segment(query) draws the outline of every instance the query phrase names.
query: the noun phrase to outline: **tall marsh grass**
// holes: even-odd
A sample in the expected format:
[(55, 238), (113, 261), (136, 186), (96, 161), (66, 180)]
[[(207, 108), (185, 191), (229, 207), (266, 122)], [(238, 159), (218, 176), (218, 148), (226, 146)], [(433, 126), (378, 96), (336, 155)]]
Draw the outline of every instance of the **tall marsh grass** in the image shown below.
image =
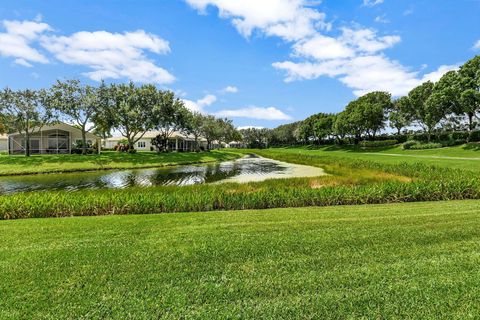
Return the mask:
[(168, 212), (183, 212), (221, 210), (311, 206), (350, 205), (380, 203), (472, 199), (480, 199), (480, 175), (458, 169), (440, 168), (419, 163), (415, 164), (400, 163), (395, 165), (383, 164), (372, 161), (361, 161), (324, 156), (300, 154), (287, 154), (277, 151), (266, 150), (256, 152), (261, 155), (289, 162), (319, 166), (324, 168), (332, 175), (315, 178), (284, 179), (244, 184), (223, 184), (176, 187), (171, 186), (144, 188), (132, 188), (120, 190), (89, 190), (73, 192), (60, 191), (56, 192), (35, 192), (0, 196), (0, 219), (9, 219), (35, 217), (51, 217), (120, 214), (142, 214)]

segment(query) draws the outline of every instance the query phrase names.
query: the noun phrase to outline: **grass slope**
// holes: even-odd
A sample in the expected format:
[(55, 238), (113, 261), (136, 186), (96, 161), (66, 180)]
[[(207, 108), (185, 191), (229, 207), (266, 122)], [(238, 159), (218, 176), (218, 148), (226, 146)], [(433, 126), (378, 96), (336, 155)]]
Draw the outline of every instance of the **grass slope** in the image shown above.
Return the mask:
[(404, 150), (400, 147), (373, 148), (368, 150), (346, 146), (325, 146), (317, 148), (280, 148), (271, 150), (281, 150), (285, 153), (296, 154), (303, 154), (324, 156), (373, 161), (386, 164), (412, 163), (422, 163), (428, 165), (433, 165), (451, 168), (464, 169), (480, 171), (480, 144), (472, 144), (466, 145), (424, 150)]
[(104, 152), (99, 155), (35, 155), (31, 157), (0, 155), (0, 175), (33, 174), (40, 173), (69, 172), (95, 170), (116, 169), (127, 169), (165, 166), (231, 160), (238, 156), (235, 152), (219, 151), (196, 153), (192, 152), (186, 153), (170, 153), (140, 152), (133, 154), (114, 152)]
[(0, 221), (0, 319), (108, 318), (112, 319), (193, 318), (203, 319), (258, 318), (407, 318), (458, 319), (473, 318), (480, 313), (480, 271), (480, 201), (447, 202), (318, 208), (279, 209), (255, 211), (129, 216), (116, 216)]

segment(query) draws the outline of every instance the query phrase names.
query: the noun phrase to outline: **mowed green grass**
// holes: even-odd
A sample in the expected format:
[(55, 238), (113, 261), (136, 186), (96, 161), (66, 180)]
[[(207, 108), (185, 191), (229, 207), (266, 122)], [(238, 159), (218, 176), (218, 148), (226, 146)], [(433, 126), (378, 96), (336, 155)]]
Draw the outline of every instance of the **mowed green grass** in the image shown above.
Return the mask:
[(154, 319), (158, 318), (185, 319), (268, 318), (272, 319), (379, 318), (399, 318), (464, 319), (477, 317), (480, 311), (480, 201), (453, 201), (449, 202), (263, 210), (128, 216), (112, 216), (0, 221), (0, 319), (69, 319), (111, 318)]
[(422, 150), (404, 150), (400, 147), (374, 148), (368, 150), (346, 146), (325, 146), (313, 149), (305, 148), (287, 148), (269, 149), (276, 152), (281, 152), (285, 154), (298, 154), (337, 157), (359, 160), (364, 160), (373, 161), (386, 164), (415, 163), (422, 163), (428, 165), (433, 165), (452, 168), (473, 170), (480, 171), (480, 144), (470, 144), (468, 145)]
[(90, 155), (32, 155), (31, 157), (19, 156), (0, 155), (0, 175), (31, 174), (39, 173), (68, 172), (111, 169), (126, 169), (165, 166), (230, 160), (239, 156), (234, 151), (212, 151), (199, 153), (191, 152), (158, 153), (154, 152), (140, 152), (133, 154), (114, 152), (104, 152), (100, 154)]

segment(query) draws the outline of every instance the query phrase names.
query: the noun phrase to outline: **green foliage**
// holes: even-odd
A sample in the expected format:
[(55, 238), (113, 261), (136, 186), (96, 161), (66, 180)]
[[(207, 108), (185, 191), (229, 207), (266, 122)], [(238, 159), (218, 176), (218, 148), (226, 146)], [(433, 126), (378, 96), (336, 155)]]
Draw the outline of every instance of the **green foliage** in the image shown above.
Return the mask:
[(364, 140), (359, 143), (360, 147), (369, 148), (384, 147), (388, 146), (392, 146), (398, 144), (398, 141), (396, 140), (386, 140), (370, 141)]
[(415, 150), (430, 149), (441, 148), (445, 146), (441, 143), (422, 143), (418, 141), (411, 140), (404, 143), (403, 146), (402, 146), (404, 150)]

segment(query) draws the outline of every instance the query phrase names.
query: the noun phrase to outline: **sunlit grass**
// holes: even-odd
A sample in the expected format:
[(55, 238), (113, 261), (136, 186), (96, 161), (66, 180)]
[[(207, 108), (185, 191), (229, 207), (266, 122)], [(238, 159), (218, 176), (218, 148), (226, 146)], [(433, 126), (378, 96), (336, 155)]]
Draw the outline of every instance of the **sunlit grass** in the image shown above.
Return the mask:
[(32, 219), (0, 222), (0, 319), (121, 319), (125, 318), (146, 319), (170, 318), (225, 319), (232, 318), (271, 319), (393, 319), (458, 319), (475, 318), (480, 312), (480, 276), (478, 272), (480, 233), (480, 201), (452, 201), (448, 202), (264, 210), (129, 216), (86, 217), (62, 219)]

